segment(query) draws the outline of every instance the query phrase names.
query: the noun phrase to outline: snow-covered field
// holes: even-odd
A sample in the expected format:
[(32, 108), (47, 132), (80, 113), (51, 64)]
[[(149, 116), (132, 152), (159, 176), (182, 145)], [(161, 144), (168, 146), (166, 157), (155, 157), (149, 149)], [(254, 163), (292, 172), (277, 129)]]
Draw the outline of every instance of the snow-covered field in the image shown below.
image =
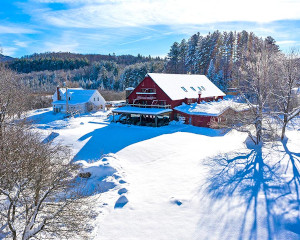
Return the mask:
[(29, 118), (46, 139), (71, 146), (74, 161), (79, 161), (85, 170), (92, 173), (89, 183), (90, 190), (96, 190), (100, 195), (94, 207), (99, 214), (95, 222), (94, 239), (109, 240), (127, 240), (156, 239), (160, 240), (191, 239), (300, 239), (299, 197), (295, 193), (295, 187), (300, 187), (300, 175), (298, 171), (300, 158), (300, 119), (295, 119), (294, 126), (287, 131), (288, 142), (267, 144), (261, 148), (244, 143), (248, 135), (234, 131), (227, 133), (221, 131), (178, 124), (174, 124), (159, 128), (132, 126), (110, 123), (107, 113), (100, 112), (64, 120), (61, 114), (53, 115), (50, 109), (41, 109), (31, 113)]

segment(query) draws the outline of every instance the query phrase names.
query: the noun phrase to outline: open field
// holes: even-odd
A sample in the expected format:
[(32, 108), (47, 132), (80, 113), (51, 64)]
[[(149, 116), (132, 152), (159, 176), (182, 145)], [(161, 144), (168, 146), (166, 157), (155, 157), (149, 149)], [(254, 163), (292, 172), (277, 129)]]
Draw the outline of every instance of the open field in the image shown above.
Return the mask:
[(300, 158), (300, 118), (296, 119), (287, 132), (288, 140), (283, 143), (279, 142), (267, 144), (261, 147), (254, 146), (247, 141), (247, 134), (234, 131), (226, 133), (221, 131), (180, 124), (173, 124), (160, 128), (129, 126), (110, 122), (109, 114), (100, 112), (64, 120), (61, 114), (53, 115), (50, 109), (42, 109), (30, 113), (29, 120), (32, 120), (35, 127), (46, 139), (72, 147), (73, 161), (79, 161), (85, 170), (92, 173), (88, 186), (91, 191), (97, 190), (99, 197), (94, 210), (99, 213), (95, 223), (94, 239), (116, 239), (130, 240), (145, 239), (294, 239), (300, 239), (299, 200), (295, 189), (299, 184), (300, 176), (298, 171)]

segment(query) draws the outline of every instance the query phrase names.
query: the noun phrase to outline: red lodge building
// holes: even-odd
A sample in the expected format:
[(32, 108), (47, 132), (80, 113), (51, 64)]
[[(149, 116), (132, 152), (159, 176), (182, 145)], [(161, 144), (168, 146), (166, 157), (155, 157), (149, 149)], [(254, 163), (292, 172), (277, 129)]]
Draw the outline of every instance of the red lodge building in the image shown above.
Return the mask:
[(160, 126), (168, 124), (169, 121), (183, 119), (186, 123), (198, 126), (207, 127), (211, 119), (217, 116), (216, 112), (210, 116), (207, 112), (203, 115), (181, 110), (183, 105), (201, 105), (206, 103), (219, 102), (226, 95), (204, 75), (172, 74), (152, 73), (148, 73), (136, 88), (130, 88), (126, 89), (126, 106), (121, 107), (113, 110), (113, 121), (117, 121), (125, 123), (146, 126)]

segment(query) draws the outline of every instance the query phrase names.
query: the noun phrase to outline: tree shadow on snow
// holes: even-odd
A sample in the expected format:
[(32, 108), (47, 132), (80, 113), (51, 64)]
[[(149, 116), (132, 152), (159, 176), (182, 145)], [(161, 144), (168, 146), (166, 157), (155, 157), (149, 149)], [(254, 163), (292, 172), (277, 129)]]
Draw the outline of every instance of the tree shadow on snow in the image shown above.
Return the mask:
[[(64, 118), (64, 115), (61, 113), (52, 113), (54, 112), (47, 109), (40, 111), (41, 113), (26, 118), (27, 121), (33, 124), (38, 124), (37, 128), (44, 129), (61, 129), (65, 127), (68, 123), (68, 119)], [(61, 120), (60, 122), (56, 122), (54, 121), (59, 121), (57, 120)]]
[(288, 212), (286, 212), (294, 217), (288, 219), (285, 224), (287, 229), (296, 233), (299, 234), (299, 240), (300, 238), (300, 153), (295, 153), (297, 152), (290, 151), (287, 145), (287, 140), (286, 140), (282, 142), (283, 147), (285, 156), (289, 157), (288, 158), (287, 166), (285, 170), (285, 174), (287, 174), (291, 172), (290, 176), (291, 176), (287, 182), (290, 195), (289, 198), (285, 204), (289, 206)]
[(75, 156), (72, 161), (80, 160), (91, 161), (99, 159), (104, 154), (112, 153), (116, 153), (121, 150), (133, 144), (150, 139), (157, 137), (164, 134), (170, 134), (176, 132), (185, 132), (203, 135), (212, 137), (224, 135), (226, 133), (221, 131), (207, 128), (202, 128), (194, 127), (186, 125), (180, 126), (168, 126), (156, 128), (150, 127), (144, 127), (116, 124), (112, 123), (104, 127), (96, 129), (93, 131), (79, 138), (78, 141), (84, 141), (88, 139), (87, 142)]
[[(290, 152), (284, 143), (284, 151), (289, 156), (288, 160), (293, 169), (293, 177), (288, 183), (285, 176), (286, 158), (280, 158), (276, 161), (268, 161), (269, 156), (265, 154), (261, 146), (250, 147), (247, 152), (233, 156), (223, 155), (213, 159), (209, 164), (211, 168), (210, 176), (213, 176), (208, 179), (206, 191), (215, 202), (226, 199), (226, 203), (233, 204), (228, 213), (230, 217), (224, 221), (229, 221), (223, 230), (225, 236), (228, 227), (237, 228), (240, 224), (237, 239), (280, 239), (287, 231), (281, 231), (286, 229), (293, 232), (289, 235), (289, 239), (299, 239), (299, 182), (299, 153), (294, 153)], [(238, 224), (234, 226), (230, 226), (232, 218), (238, 217)], [(237, 198), (242, 200), (241, 205), (235, 206)], [(291, 211), (295, 211), (294, 212), (292, 221), (290, 218)]]

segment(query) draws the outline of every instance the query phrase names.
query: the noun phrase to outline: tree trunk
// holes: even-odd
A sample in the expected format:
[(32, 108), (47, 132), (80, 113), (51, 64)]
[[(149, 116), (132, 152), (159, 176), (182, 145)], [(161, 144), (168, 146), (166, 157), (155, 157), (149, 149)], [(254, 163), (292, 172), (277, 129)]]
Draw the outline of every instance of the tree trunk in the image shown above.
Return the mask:
[(281, 140), (282, 142), (283, 138), (284, 140), (285, 134), (287, 123), (285, 120), (284, 123), (282, 127)]

